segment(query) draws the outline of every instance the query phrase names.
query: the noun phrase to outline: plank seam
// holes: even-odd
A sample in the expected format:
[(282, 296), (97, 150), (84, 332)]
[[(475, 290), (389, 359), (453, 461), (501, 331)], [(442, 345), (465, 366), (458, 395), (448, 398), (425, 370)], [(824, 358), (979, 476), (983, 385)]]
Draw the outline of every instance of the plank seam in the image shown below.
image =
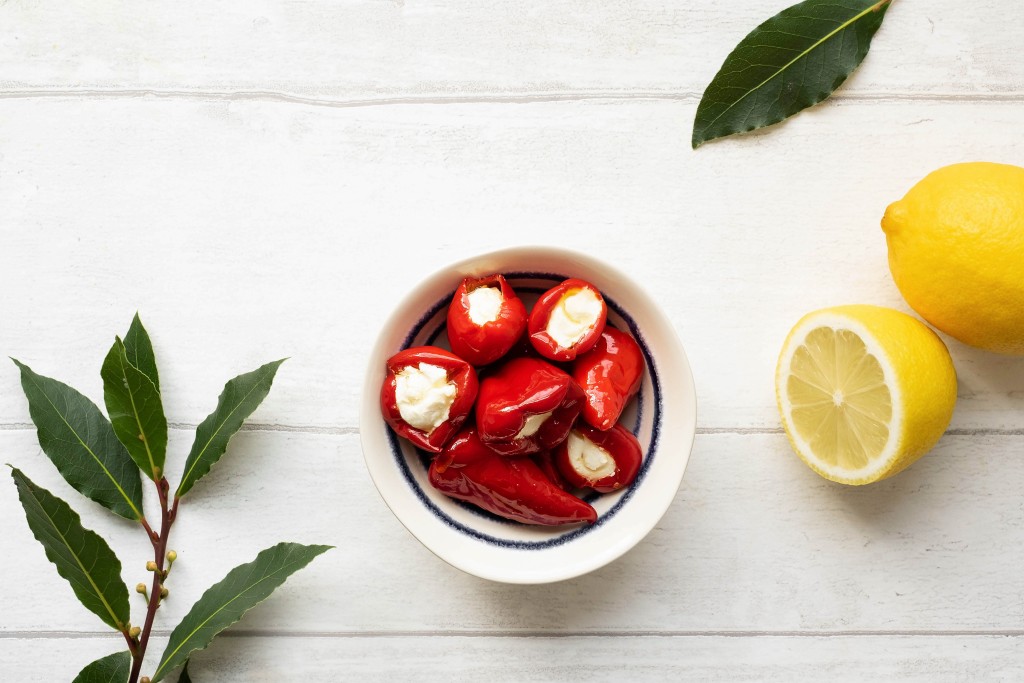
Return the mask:
[[(218, 637), (249, 638), (311, 638), (334, 639), (390, 638), (587, 638), (797, 638), (924, 637), (995, 637), (1024, 638), (1024, 629), (960, 629), (930, 630), (922, 629), (815, 631), (785, 630), (771, 631), (747, 630), (620, 630), (572, 632), (544, 631), (485, 631), (433, 630), (421, 631), (407, 630), (385, 631), (266, 631), (237, 629), (224, 632)], [(114, 637), (107, 631), (14, 631), (0, 632), (0, 640), (29, 639), (87, 639), (99, 637)], [(170, 637), (170, 630), (153, 630), (152, 635), (159, 638)]]
[[(310, 425), (286, 425), (267, 423), (247, 423), (242, 425), (239, 431), (250, 432), (270, 432), (291, 433), (311, 435), (319, 435), (342, 436), (357, 435), (360, 430), (356, 427), (330, 427)], [(0, 431), (35, 431), (35, 426), (31, 423), (17, 422), (0, 424)], [(190, 431), (197, 430), (198, 424), (168, 422), (168, 428), (173, 430)]]
[[(286, 425), (267, 423), (243, 424), (240, 430), (248, 432), (269, 432), (335, 436), (351, 436), (360, 434), (358, 427), (332, 427), (309, 425)], [(780, 435), (785, 433), (781, 427), (698, 427), (695, 432), (699, 435)], [(1024, 428), (980, 428), (953, 428), (946, 431), (945, 436), (981, 436), (1014, 437), (1024, 436)], [(14, 422), (12, 423), (0, 423), (0, 431), (35, 431), (33, 423)], [(194, 431), (198, 425), (186, 423), (168, 423), (168, 427), (173, 430)]]
[[(615, 101), (664, 101), (696, 104), (702, 98), (699, 92), (591, 90), (569, 91), (526, 91), (519, 93), (483, 93), (476, 95), (433, 95), (387, 96), (353, 99), (318, 98), (280, 91), (260, 90), (195, 90), (95, 88), (41, 88), (33, 89), (0, 91), (0, 99), (131, 99), (212, 100), (250, 102), (265, 102), (334, 108), (352, 108), (403, 105), (523, 104), (556, 102)], [(953, 93), (946, 92), (896, 93), (877, 92), (838, 93), (830, 99), (848, 103), (879, 102), (923, 102), (927, 103), (960, 102), (1024, 103), (1024, 91), (1004, 91), (998, 92)]]

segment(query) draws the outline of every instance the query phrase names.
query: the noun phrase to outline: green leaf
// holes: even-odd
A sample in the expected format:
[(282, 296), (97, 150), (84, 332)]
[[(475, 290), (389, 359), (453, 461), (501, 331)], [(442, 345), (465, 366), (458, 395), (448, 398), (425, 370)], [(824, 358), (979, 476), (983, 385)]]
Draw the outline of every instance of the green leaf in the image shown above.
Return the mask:
[(132, 365), (148, 377), (159, 391), (160, 382), (155, 359), (155, 355), (150, 338), (142, 323), (137, 312), (131, 324), (128, 332), (124, 339), (124, 343), (128, 360)]
[(240, 375), (227, 382), (219, 398), (217, 408), (198, 426), (194, 443), (187, 459), (183, 476), (176, 493), (177, 498), (185, 495), (199, 479), (209, 472), (211, 468), (223, 455), (230, 439), (268, 394), (278, 368), (285, 359), (281, 359), (264, 365), (252, 372)]
[(328, 550), (332, 546), (317, 545), (307, 546), (294, 543), (281, 543), (259, 553), (254, 561), (232, 569), (222, 580), (206, 591), (172, 632), (161, 661), (152, 679), (155, 683), (186, 661), (193, 652), (206, 648), (217, 634), (240, 619), (250, 609), (264, 600), (293, 573), (304, 567), (317, 556)]
[(20, 470), (12, 468), (12, 472), (30, 529), (37, 540), (43, 545), (47, 558), (56, 566), (58, 573), (70, 583), (75, 594), (83, 605), (116, 630), (123, 631), (129, 619), (128, 590), (121, 577), (121, 564), (108, 545), (98, 534), (82, 527), (79, 516), (67, 503), (30, 481)]
[(72, 683), (127, 683), (132, 662), (130, 653), (126, 650), (99, 659), (86, 666), (76, 677)]
[(705, 91), (697, 110), (691, 145), (696, 148), (707, 141), (777, 123), (825, 99), (841, 85), (866, 56), (873, 36), (880, 26), (891, 0), (807, 0), (785, 10), (763, 23), (743, 39), (730, 55)]
[(36, 374), (27, 366), (12, 358), (20, 369), (22, 386), (29, 403), (31, 417), (37, 429), (40, 446), (70, 485), (80, 492), (118, 515), (133, 520), (142, 518), (142, 485), (138, 470), (127, 452), (116, 436), (110, 423), (90, 400), (72, 388), (56, 380)]
[(115, 433), (139, 468), (151, 478), (158, 481), (162, 475), (168, 439), (167, 423), (159, 391), (151, 379), (129, 362), (125, 344), (117, 337), (104, 362), (100, 373), (104, 382), (104, 393), (107, 410)]
[(178, 679), (178, 683), (192, 683), (188, 670), (189, 665), (189, 661), (186, 661), (182, 672)]

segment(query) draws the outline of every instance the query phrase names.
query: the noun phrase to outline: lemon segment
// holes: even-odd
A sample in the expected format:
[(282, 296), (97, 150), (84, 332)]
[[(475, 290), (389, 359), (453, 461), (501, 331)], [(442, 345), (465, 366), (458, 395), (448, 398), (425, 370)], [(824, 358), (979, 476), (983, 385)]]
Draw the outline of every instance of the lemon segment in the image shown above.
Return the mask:
[(845, 306), (817, 311), (804, 317), (791, 332), (779, 357), (776, 379), (777, 400), (784, 427), (796, 452), (811, 468), (829, 480), (847, 484), (864, 484), (877, 481), (901, 471), (934, 446), (949, 424), (956, 398), (956, 378), (951, 359), (942, 341), (922, 323), (898, 311), (874, 306)]

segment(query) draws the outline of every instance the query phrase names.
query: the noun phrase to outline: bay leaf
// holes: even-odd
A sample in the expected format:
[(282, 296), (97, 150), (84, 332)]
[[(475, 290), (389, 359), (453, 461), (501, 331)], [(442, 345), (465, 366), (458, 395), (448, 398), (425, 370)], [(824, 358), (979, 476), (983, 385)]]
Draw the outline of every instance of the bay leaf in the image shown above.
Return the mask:
[(55, 565), (58, 572), (70, 585), (81, 603), (114, 629), (123, 631), (129, 619), (128, 589), (121, 577), (121, 564), (107, 543), (96, 533), (83, 527), (79, 516), (67, 503), (31, 481), (20, 470), (12, 468), (12, 474), (30, 529), (37, 540), (43, 545), (47, 558)]
[(14, 359), (21, 372), (21, 383), (29, 404), (30, 415), (36, 427), (40, 446), (71, 486), (84, 495), (122, 517), (134, 520), (142, 518), (142, 485), (138, 470), (128, 453), (115, 434), (111, 424), (93, 402), (74, 389), (56, 380), (38, 374)]
[(692, 135), (693, 149), (714, 139), (767, 126), (781, 121), (827, 98), (842, 84), (868, 53), (872, 38), (881, 25), (891, 0), (806, 0), (784, 10), (760, 25), (744, 38), (730, 54), (704, 93), (697, 110)]
[(125, 344), (117, 337), (104, 362), (101, 371), (101, 376), (104, 382), (104, 397), (108, 413), (114, 432), (140, 469), (153, 480), (158, 481), (162, 475), (166, 453), (168, 437), (168, 429), (159, 390), (149, 377), (129, 362)]
[(292, 574), (307, 565), (316, 557), (332, 547), (321, 545), (304, 545), (293, 543), (280, 543), (259, 553), (253, 561), (234, 568), (220, 581), (203, 594), (172, 632), (160, 663), (152, 679), (155, 683), (186, 662), (193, 652), (206, 648), (219, 633), (240, 619), (250, 609), (264, 600)]
[(254, 371), (240, 375), (228, 381), (219, 397), (216, 409), (197, 427), (195, 440), (186, 462), (184, 474), (176, 492), (177, 498), (185, 495), (199, 479), (206, 475), (225, 453), (229, 441), (240, 428), (244, 422), (268, 395), (278, 368), (285, 359), (281, 359), (264, 365)]
[(159, 391), (160, 384), (154, 352), (150, 338), (142, 323), (138, 313), (136, 313), (130, 326), (129, 330), (124, 339), (124, 344), (128, 361), (150, 379)]
[(132, 661), (130, 653), (126, 650), (99, 659), (86, 666), (76, 677), (72, 683), (127, 683), (130, 672)]

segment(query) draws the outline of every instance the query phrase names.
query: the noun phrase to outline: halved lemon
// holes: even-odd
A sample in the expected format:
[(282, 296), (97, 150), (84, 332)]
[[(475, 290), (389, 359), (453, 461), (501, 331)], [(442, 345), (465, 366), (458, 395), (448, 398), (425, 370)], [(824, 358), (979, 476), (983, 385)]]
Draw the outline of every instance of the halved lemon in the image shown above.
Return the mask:
[(780, 354), (776, 372), (776, 397), (785, 430), (797, 455), (819, 475), (836, 482), (855, 485), (871, 483), (899, 473), (931, 449), (949, 425), (956, 399), (956, 374), (949, 353), (941, 339), (924, 324), (899, 311), (867, 304), (822, 309), (804, 316), (791, 331)]

